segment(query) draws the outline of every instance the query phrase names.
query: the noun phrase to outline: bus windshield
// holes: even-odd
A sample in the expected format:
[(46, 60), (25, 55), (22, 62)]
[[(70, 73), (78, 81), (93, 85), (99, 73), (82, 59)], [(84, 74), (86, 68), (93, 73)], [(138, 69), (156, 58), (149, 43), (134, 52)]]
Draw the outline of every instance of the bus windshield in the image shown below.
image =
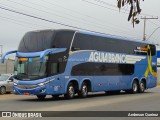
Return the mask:
[(39, 57), (29, 58), (16, 58), (15, 67), (14, 66), (15, 76), (16, 74), (15, 78), (23, 80), (29, 80), (42, 78), (47, 76), (46, 69), (47, 68), (46, 65), (47, 65), (46, 62), (48, 58), (48, 55), (47, 57), (46, 55), (45, 60), (42, 64), (40, 61), (40, 58)]

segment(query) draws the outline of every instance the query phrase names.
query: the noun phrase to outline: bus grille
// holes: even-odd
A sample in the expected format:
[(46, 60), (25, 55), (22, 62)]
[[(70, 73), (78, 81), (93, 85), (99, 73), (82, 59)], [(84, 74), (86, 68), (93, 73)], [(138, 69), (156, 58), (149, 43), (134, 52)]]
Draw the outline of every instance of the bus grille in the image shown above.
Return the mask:
[(37, 85), (17, 85), (17, 87), (24, 89), (31, 89), (37, 87)]

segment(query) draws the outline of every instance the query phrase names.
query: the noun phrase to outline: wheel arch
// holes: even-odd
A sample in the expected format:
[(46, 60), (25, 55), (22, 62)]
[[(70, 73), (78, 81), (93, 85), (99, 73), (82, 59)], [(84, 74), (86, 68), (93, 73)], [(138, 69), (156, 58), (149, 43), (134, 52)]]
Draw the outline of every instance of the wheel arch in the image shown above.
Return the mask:
[(140, 83), (141, 82), (143, 81), (145, 84), (145, 90), (147, 87), (147, 82), (146, 77), (145, 79), (144, 77), (140, 79)]
[(79, 90), (79, 86), (78, 79), (74, 78), (72, 79), (71, 79), (66, 83), (65, 88), (65, 94), (67, 92), (67, 88), (70, 83), (73, 83), (74, 87), (75, 85), (75, 90), (78, 91)]
[(133, 83), (135, 80), (138, 84), (138, 86), (140, 81), (139, 78), (135, 77), (135, 79), (134, 77), (131, 83), (131, 87)]

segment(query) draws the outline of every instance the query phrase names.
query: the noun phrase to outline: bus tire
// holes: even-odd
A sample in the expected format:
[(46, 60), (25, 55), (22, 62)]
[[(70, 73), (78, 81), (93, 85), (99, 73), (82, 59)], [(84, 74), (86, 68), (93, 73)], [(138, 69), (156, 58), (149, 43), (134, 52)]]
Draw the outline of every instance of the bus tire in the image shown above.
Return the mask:
[(75, 94), (75, 89), (73, 83), (69, 83), (67, 89), (67, 93), (63, 96), (67, 99), (73, 99)]
[(139, 93), (144, 93), (145, 89), (145, 82), (143, 81), (142, 80), (139, 86)]
[(134, 94), (138, 92), (138, 82), (137, 81), (133, 81), (132, 86), (132, 90), (131, 88), (130, 93)]
[(37, 95), (37, 98), (40, 100), (44, 100), (46, 96), (47, 95)]
[(3, 85), (1, 88), (0, 86), (0, 94), (2, 94), (2, 95), (6, 93), (6, 89)]
[(78, 96), (84, 98), (88, 96), (88, 88), (86, 83), (84, 82), (83, 81), (81, 88), (81, 90), (80, 90), (78, 95), (80, 95)]

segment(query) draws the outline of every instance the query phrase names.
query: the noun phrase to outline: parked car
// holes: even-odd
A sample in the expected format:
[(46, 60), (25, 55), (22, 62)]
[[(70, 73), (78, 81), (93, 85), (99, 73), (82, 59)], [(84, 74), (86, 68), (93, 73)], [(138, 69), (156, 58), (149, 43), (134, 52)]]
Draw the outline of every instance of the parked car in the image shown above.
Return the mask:
[(4, 94), (8, 92), (12, 92), (13, 90), (13, 79), (14, 75), (12, 74), (1, 74), (0, 77), (0, 94)]

